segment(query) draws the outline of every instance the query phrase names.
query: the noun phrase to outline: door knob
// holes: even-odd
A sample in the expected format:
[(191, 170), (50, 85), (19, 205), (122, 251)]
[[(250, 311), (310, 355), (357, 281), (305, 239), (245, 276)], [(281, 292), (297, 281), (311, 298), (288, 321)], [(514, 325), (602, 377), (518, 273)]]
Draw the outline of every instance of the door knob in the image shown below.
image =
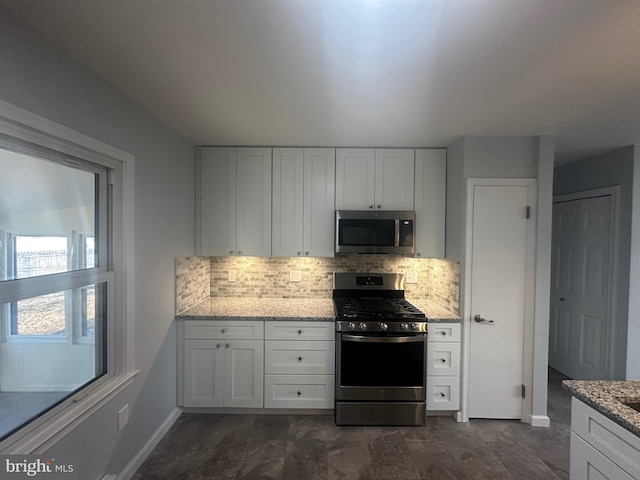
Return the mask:
[(484, 323), (493, 324), (494, 322), (494, 320), (490, 320), (483, 318), (481, 314), (476, 314), (474, 317), (474, 321), (478, 323)]

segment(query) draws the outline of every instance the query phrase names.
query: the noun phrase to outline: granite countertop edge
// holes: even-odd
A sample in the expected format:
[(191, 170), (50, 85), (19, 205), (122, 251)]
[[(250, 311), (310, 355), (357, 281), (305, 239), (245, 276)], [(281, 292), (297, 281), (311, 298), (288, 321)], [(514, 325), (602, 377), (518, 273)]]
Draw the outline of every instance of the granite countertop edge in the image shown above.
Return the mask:
[(576, 380), (564, 380), (562, 386), (575, 397), (614, 422), (640, 438), (640, 413), (630, 407), (626, 406), (622, 402), (638, 401), (640, 397), (640, 381), (610, 381), (600, 380), (596, 381)]
[[(312, 321), (331, 322), (335, 321), (335, 316), (332, 299), (320, 298), (246, 298), (224, 297), (210, 297), (197, 305), (176, 315), (176, 320), (220, 320), (249, 321), (258, 319), (268, 321)], [(461, 321), (460, 317), (429, 300), (421, 299), (413, 301), (409, 299), (414, 305), (425, 313), (429, 323), (457, 323)]]

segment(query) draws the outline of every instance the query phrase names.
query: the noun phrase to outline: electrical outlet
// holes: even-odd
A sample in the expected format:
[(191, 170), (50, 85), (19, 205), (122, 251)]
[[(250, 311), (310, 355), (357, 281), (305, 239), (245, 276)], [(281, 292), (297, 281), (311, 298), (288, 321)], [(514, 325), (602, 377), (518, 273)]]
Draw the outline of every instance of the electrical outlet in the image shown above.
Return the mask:
[(299, 270), (290, 270), (290, 282), (301, 282), (301, 271)]
[(118, 431), (120, 431), (127, 425), (129, 416), (129, 408), (128, 404), (125, 404), (118, 412)]
[(417, 284), (418, 282), (418, 273), (415, 271), (407, 271), (406, 274), (406, 283), (413, 284)]
[(231, 282), (236, 282), (236, 271), (234, 270), (229, 270), (228, 273), (228, 281)]

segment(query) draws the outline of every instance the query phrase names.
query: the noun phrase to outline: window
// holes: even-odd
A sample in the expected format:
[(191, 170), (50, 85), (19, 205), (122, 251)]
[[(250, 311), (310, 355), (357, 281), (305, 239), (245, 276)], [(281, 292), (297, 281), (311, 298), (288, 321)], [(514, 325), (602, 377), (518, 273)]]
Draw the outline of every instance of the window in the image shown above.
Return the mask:
[(125, 269), (127, 250), (131, 245), (132, 218), (123, 207), (125, 200), (132, 198), (132, 179), (125, 174), (132, 171), (132, 158), (124, 153), (4, 103), (0, 100), (0, 359), (0, 452), (31, 451), (53, 441), (67, 428), (90, 414), (92, 410), (130, 383), (135, 372), (132, 365), (131, 325), (126, 321), (133, 307), (131, 298), (124, 297), (131, 289), (130, 277)]

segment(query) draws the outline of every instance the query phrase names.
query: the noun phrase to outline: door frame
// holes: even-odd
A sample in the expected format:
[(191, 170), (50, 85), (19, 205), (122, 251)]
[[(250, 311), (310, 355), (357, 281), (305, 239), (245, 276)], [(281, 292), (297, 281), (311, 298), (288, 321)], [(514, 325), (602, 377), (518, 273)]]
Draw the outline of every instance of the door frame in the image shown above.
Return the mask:
[[(610, 213), (610, 219), (611, 223), (610, 234), (609, 271), (608, 275), (607, 302), (607, 313), (611, 327), (607, 340), (608, 344), (608, 349), (606, 361), (607, 363), (605, 370), (610, 378), (614, 376), (614, 359), (616, 332), (617, 324), (615, 323), (616, 317), (616, 299), (618, 291), (617, 279), (618, 271), (619, 237), (620, 185), (607, 187), (587, 190), (566, 194), (557, 195), (553, 197), (552, 206), (558, 203), (573, 201), (606, 196), (611, 196)], [(553, 286), (553, 278), (551, 278), (550, 287), (550, 299)], [(553, 239), (552, 237), (551, 242), (552, 249), (554, 248)], [(553, 273), (553, 264), (550, 269)]]
[(473, 189), (477, 186), (529, 186), (530, 221), (527, 230), (527, 247), (525, 291), (523, 354), (523, 383), (526, 393), (522, 403), (521, 421), (531, 423), (532, 417), (533, 379), (535, 304), (537, 212), (537, 178), (467, 178), (465, 193), (466, 199), (465, 217), (463, 225), (464, 249), (464, 257), (461, 272), (463, 276), (463, 283), (461, 304), (462, 308), (461, 317), (463, 329), (462, 379), (461, 386), (461, 421), (469, 422), (469, 398), (470, 380), (469, 376), (471, 361), (469, 353), (471, 341), (470, 334), (472, 312), (471, 307), (472, 290), (471, 279), (473, 240), (473, 218), (474, 202)]

